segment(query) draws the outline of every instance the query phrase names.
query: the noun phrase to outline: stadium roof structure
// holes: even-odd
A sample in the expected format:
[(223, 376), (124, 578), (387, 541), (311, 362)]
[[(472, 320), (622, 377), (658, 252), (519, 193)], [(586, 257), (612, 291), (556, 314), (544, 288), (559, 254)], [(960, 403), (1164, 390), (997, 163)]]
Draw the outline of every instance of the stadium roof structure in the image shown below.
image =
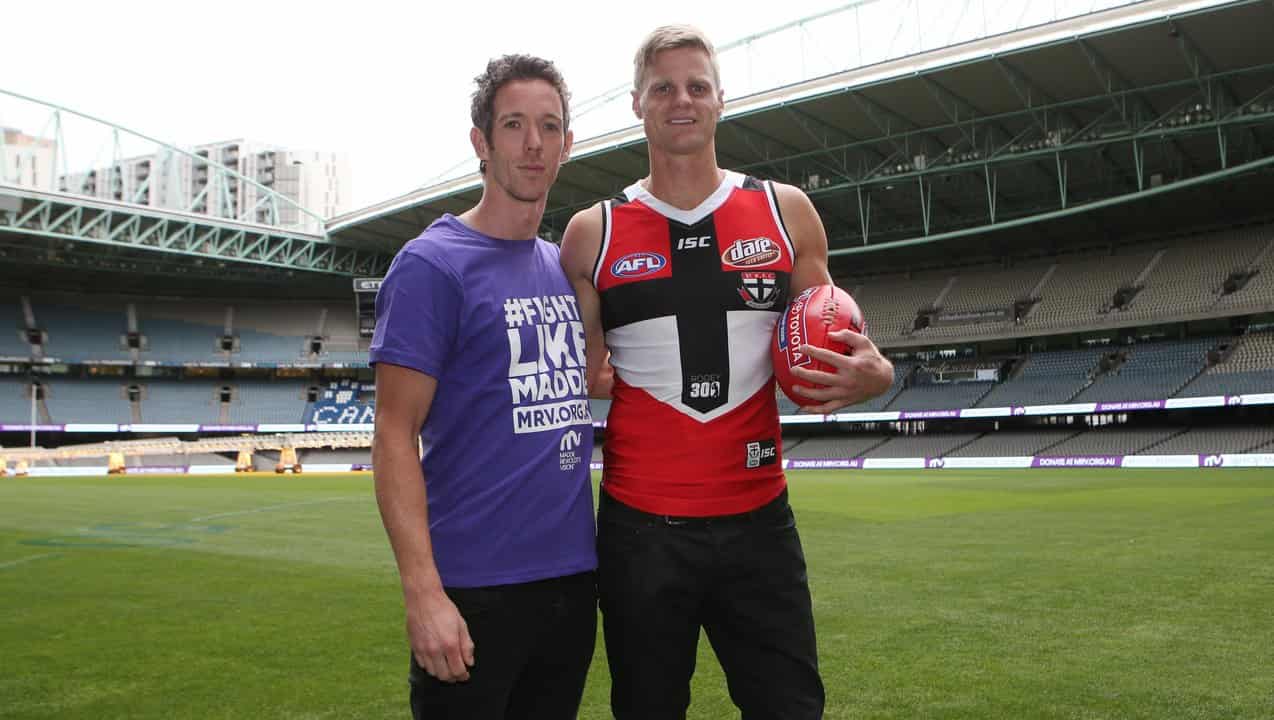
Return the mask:
[[(1211, 221), (1221, 212), (1242, 216), (1271, 211), (1267, 199), (1274, 191), (1274, 1), (1250, 0), (1223, 3), (1180, 0), (1148, 0), (820, 77), (729, 101), (716, 136), (721, 165), (802, 187), (812, 197), (827, 227), (832, 258), (843, 267), (861, 253), (910, 247), (902, 256), (938, 258), (955, 247), (996, 255), (1023, 238), (1048, 243), (1073, 235), (1107, 239), (1125, 232)], [(579, 142), (550, 195), (542, 230), (549, 238), (558, 238), (572, 214), (616, 193), (648, 171), (644, 139), (639, 125)], [(328, 221), (327, 232), (336, 244), (392, 252), (442, 213), (464, 211), (480, 198), (481, 178), (475, 174), (440, 183)]]
[[(323, 218), (271, 187), (274, 178), (248, 178), (207, 153), (181, 148), (87, 114), (1, 89), (0, 98), (29, 113), (47, 114), (46, 137), (18, 138), (18, 146), (6, 147), (11, 130), (0, 127), (0, 288), (48, 288), (119, 287), (124, 274), (133, 290), (180, 295), (203, 283), (213, 288), (230, 282), (241, 288), (256, 286), (252, 294), (331, 295), (336, 288), (348, 291), (350, 277), (384, 274), (392, 258), (389, 254), (331, 243), (323, 228)], [(25, 187), (9, 180), (7, 156), (26, 142), (46, 151), (46, 185), (57, 179), (58, 190)], [(98, 144), (96, 158), (82, 148)], [(240, 202), (239, 191), (253, 195)]]

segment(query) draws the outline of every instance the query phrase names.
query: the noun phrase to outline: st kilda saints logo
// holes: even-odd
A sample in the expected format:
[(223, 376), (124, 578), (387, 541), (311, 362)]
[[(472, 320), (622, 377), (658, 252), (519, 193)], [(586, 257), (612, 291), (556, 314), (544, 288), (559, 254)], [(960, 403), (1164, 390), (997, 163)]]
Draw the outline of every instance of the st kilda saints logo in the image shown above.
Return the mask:
[(721, 257), (723, 264), (728, 267), (744, 269), (769, 265), (781, 259), (781, 252), (777, 244), (769, 238), (763, 236), (754, 238), (737, 240), (725, 249)]
[(773, 272), (743, 271), (739, 274), (741, 286), (738, 291), (744, 302), (748, 307), (759, 310), (766, 310), (772, 308), (778, 299), (777, 274)]

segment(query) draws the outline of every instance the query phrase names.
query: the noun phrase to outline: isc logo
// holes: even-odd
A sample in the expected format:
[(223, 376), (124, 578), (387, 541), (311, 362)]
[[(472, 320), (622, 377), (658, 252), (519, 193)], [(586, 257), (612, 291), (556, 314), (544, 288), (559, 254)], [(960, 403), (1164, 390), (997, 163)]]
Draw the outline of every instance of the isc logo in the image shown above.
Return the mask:
[(563, 452), (571, 451), (579, 447), (582, 441), (582, 435), (577, 431), (571, 430), (564, 434), (560, 442), (560, 451)]
[(736, 240), (722, 253), (722, 260), (725, 265), (735, 267), (753, 267), (767, 265), (780, 259), (781, 253), (777, 245), (767, 237), (757, 237), (757, 238)]
[(777, 460), (777, 448), (774, 440), (766, 440), (762, 441), (755, 441), (746, 443), (746, 458), (745, 467), (750, 468), (755, 468), (765, 465), (774, 464)]
[(621, 257), (611, 265), (611, 275), (621, 278), (632, 277), (639, 277), (657, 272), (665, 267), (667, 260), (660, 254), (648, 252), (638, 252)]
[(694, 249), (699, 248), (707, 248), (711, 246), (712, 236), (700, 236), (696, 237), (689, 237), (679, 238), (677, 246), (678, 250)]

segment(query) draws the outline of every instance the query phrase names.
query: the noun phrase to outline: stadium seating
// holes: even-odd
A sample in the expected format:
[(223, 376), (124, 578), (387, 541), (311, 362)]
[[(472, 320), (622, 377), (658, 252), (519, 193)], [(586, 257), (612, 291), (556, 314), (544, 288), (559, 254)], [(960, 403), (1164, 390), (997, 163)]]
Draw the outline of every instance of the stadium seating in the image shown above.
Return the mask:
[(977, 382), (957, 382), (915, 385), (902, 391), (887, 407), (888, 410), (907, 411), (934, 409), (953, 409), (974, 407), (977, 402), (993, 387), (994, 383), (983, 381)]
[(228, 409), (228, 419), (231, 424), (248, 423), (292, 423), (301, 422), (306, 405), (305, 392), (305, 383), (280, 381), (239, 381), (234, 384), (236, 388), (234, 399)]
[(298, 456), (302, 465), (309, 464), (346, 464), (371, 465), (371, 451), (369, 447), (364, 449), (344, 449), (340, 450), (328, 449), (312, 449), (299, 451)]
[(178, 363), (194, 361), (206, 361), (225, 360), (226, 356), (218, 351), (218, 342), (222, 333), (220, 328), (182, 321), (163, 318), (147, 319), (139, 326), (147, 341), (147, 350), (138, 354), (141, 360), (165, 363)]
[(223, 384), (211, 381), (186, 379), (182, 381), (159, 381), (139, 383), (145, 387), (144, 396), (140, 404), (140, 423), (190, 423), (213, 424), (221, 422), (219, 401), (216, 396), (217, 389)]
[(1213, 370), (1220, 373), (1230, 373), (1274, 370), (1274, 331), (1265, 331), (1244, 336), (1226, 362), (1218, 364)]
[(952, 338), (1011, 329), (1016, 326), (1011, 313), (1016, 302), (1026, 298), (1047, 273), (1049, 265), (1036, 263), (1012, 268), (992, 267), (961, 271), (955, 275), (955, 283), (941, 305), (942, 314), (947, 315), (992, 310), (1004, 310), (1007, 314), (1005, 319), (991, 322), (935, 323), (917, 332), (916, 336), (938, 338)]
[(354, 311), (336, 307), (329, 307), (323, 332), (327, 338), (324, 344), (324, 352), (319, 359), (322, 363), (367, 364), (368, 356), (366, 346), (368, 341), (358, 338), (357, 321)]
[(790, 415), (797, 414), (801, 411), (801, 407), (791, 400), (782, 392), (778, 390), (777, 395), (778, 410), (781, 415)]
[(1230, 395), (1257, 394), (1274, 392), (1274, 371), (1268, 370), (1242, 373), (1222, 373), (1202, 375), (1179, 393), (1178, 397), (1200, 397)]
[(50, 422), (60, 424), (83, 423), (130, 423), (132, 418), (124, 390), (125, 384), (118, 379), (82, 379), (76, 380), (56, 378), (45, 381), (47, 389), (46, 402)]
[[(121, 339), (128, 330), (129, 304), (135, 312), (136, 328), (145, 341), (136, 356), (137, 361), (162, 363), (223, 362), (266, 364), (315, 363), (366, 364), (366, 341), (358, 338), (353, 311), (336, 303), (287, 303), (281, 309), (278, 303), (236, 303), (231, 318), (231, 334), (239, 339), (238, 351), (228, 354), (219, 349), (219, 341), (225, 332), (229, 305), (199, 301), (152, 301), (131, 303), (117, 298), (82, 297), (72, 300), (32, 300), (38, 328), (48, 331), (47, 356), (73, 361), (133, 359), (133, 353), (121, 346)], [(29, 356), (30, 350), (17, 331), (24, 325), (16, 300), (0, 306), (0, 322), (15, 327), (13, 332), (0, 338), (0, 355)], [(323, 352), (317, 356), (309, 354), (309, 339), (319, 332), (322, 321)]]
[(0, 304), (0, 357), (17, 357), (24, 358), (30, 356), (30, 347), (26, 342), (24, 334), (26, 325), (22, 314), (21, 307), (16, 299), (5, 299)]
[(236, 329), (235, 333), (239, 339), (239, 352), (231, 356), (232, 361), (260, 364), (312, 362), (305, 353), (306, 337), (278, 335), (246, 329)]
[(882, 458), (940, 457), (976, 439), (979, 433), (932, 433), (917, 435), (898, 435), (866, 453), (865, 457)]
[(1267, 331), (1243, 336), (1237, 340), (1236, 346), (1224, 361), (1213, 366), (1184, 388), (1179, 394), (1183, 397), (1250, 394), (1274, 392), (1274, 332)]
[(879, 345), (887, 347), (911, 331), (917, 311), (930, 306), (948, 282), (949, 276), (942, 274), (929, 274), (908, 278), (904, 276), (877, 277), (863, 283), (850, 279), (840, 281), (843, 287), (849, 288), (863, 311), (866, 324), (866, 333)]
[(1260, 240), (1264, 240), (1264, 244), (1256, 257), (1251, 261), (1249, 269), (1258, 271), (1240, 291), (1219, 298), (1212, 307), (1216, 312), (1231, 312), (1247, 308), (1266, 310), (1274, 309), (1274, 226), (1265, 226), (1259, 228), (1249, 229), (1245, 232)]
[(983, 434), (974, 441), (950, 453), (954, 457), (977, 457), (1030, 456), (1046, 452), (1048, 447), (1057, 445), (1078, 434), (1079, 430), (1018, 431), (991, 432)]
[[(1262, 232), (1250, 230), (1235, 231), (1230, 230), (1194, 236), (1179, 240), (1165, 249), (1163, 257), (1144, 281), (1144, 287), (1120, 314), (1127, 319), (1149, 320), (1156, 317), (1177, 316), (1207, 312), (1221, 299), (1224, 281), (1231, 272), (1247, 267), (1258, 255), (1267, 241)], [(1257, 294), (1248, 287), (1238, 292), (1227, 301), (1239, 305), (1255, 299)]]
[(1205, 367), (1207, 351), (1217, 345), (1217, 338), (1204, 338), (1195, 340), (1141, 344), (1125, 348), (1127, 359), (1115, 371), (1099, 377), (1075, 398), (1075, 402), (1113, 402), (1170, 398)]
[(1143, 454), (1190, 454), (1264, 452), (1269, 452), (1274, 442), (1274, 428), (1247, 426), (1233, 427), (1193, 428), (1188, 431), (1143, 450)]
[[(1064, 330), (1068, 327), (1125, 325), (1166, 316), (1274, 310), (1274, 225), (1204, 233), (1162, 242), (1148, 242), (1111, 251), (1088, 251), (1032, 261), (1010, 268), (997, 265), (868, 277), (840, 276), (835, 281), (855, 294), (866, 315), (869, 333), (882, 348), (917, 339), (973, 338), (1010, 332), (1016, 335)], [(1018, 324), (1010, 320), (961, 324), (935, 324), (918, 331), (911, 330), (918, 310), (939, 304), (943, 314), (1012, 308), (1014, 302), (1031, 294), (1038, 286), (1039, 301)], [(1227, 295), (1221, 291), (1230, 273), (1247, 268), (1259, 271), (1242, 289)], [(1117, 290), (1136, 284), (1142, 288), (1122, 310), (1111, 307)]]
[[(951, 288), (943, 302), (945, 312), (1010, 308), (1015, 301), (1027, 295), (1047, 276), (1039, 292), (1040, 300), (1021, 322), (1020, 327), (1041, 331), (1051, 331), (1068, 326), (1106, 323), (1112, 320), (1104, 312), (1118, 288), (1133, 281), (1156, 254), (1152, 250), (1134, 249), (1113, 255), (1088, 253), (1028, 264), (1007, 271), (997, 265), (952, 272), (933, 272), (865, 279), (851, 277), (839, 278), (837, 282), (853, 291), (867, 319), (869, 333), (882, 347), (889, 347), (904, 336), (909, 336), (918, 310), (932, 306), (950, 282)], [(948, 326), (936, 325), (917, 332), (917, 337), (975, 337), (1018, 328), (1018, 324), (1010, 321)], [(1048, 276), (1050, 264), (1058, 265)]]
[(611, 405), (611, 401), (602, 399), (589, 399), (590, 412), (594, 421), (600, 421), (606, 419)]
[[(909, 363), (895, 363), (893, 384), (883, 395), (863, 403), (843, 408), (840, 412), (877, 412), (882, 410), (900, 393), (904, 390), (903, 381), (914, 365)], [(776, 390), (779, 410), (780, 415), (793, 415), (803, 412), (802, 408), (790, 399), (780, 390)]]
[(1054, 329), (1070, 325), (1080, 325), (1102, 322), (1113, 297), (1120, 287), (1131, 283), (1153, 258), (1154, 252), (1135, 250), (1126, 254), (1087, 256), (1060, 262), (1056, 271), (1041, 293), (1041, 300), (1026, 318), (1023, 326), (1033, 330)]
[(999, 384), (978, 403), (978, 407), (1001, 407), (1066, 403), (1088, 384), (1090, 374), (1095, 368), (1100, 357), (1107, 351), (1100, 349), (1080, 350), (1043, 352), (1027, 356), (1019, 372), (1009, 379)]
[(126, 465), (130, 467), (200, 465), (214, 465), (233, 466), (235, 457), (209, 453), (175, 453), (167, 455), (156, 454), (152, 455), (126, 456)]
[(884, 443), (890, 436), (858, 434), (848, 434), (850, 435), (813, 437), (804, 439), (789, 449), (785, 449), (784, 456), (790, 458), (828, 458), (859, 457), (871, 449)]
[(43, 348), (45, 356), (73, 362), (95, 360), (130, 360), (131, 354), (121, 347), (121, 338), (127, 331), (126, 316), (122, 307), (112, 307), (110, 302), (103, 301), (101, 305), (94, 304), (94, 310), (71, 305), (33, 302), (33, 310), (37, 326), (47, 332), (47, 340)]
[(1103, 427), (1088, 430), (1047, 449), (1043, 454), (1052, 456), (1069, 455), (1103, 455), (1134, 454), (1141, 451), (1182, 432), (1182, 429), (1134, 429), (1114, 427)]
[(1093, 428), (1082, 426), (1044, 430), (973, 433), (935, 433), (907, 436), (879, 434), (856, 434), (840, 436), (818, 436), (801, 439), (783, 454), (787, 458), (829, 458), (852, 457), (888, 458), (915, 457), (998, 457), (1149, 454), (1158, 455), (1260, 452), (1274, 452), (1274, 428), (1247, 426), (1220, 428), (1131, 428), (1116, 426)]
[(845, 408), (842, 412), (878, 412), (884, 410), (904, 389), (904, 382), (917, 364), (907, 361), (895, 361), (894, 366), (894, 380), (889, 389), (883, 394), (869, 401)]
[(20, 424), (30, 422), (30, 403), (26, 392), (27, 382), (25, 378), (9, 376), (0, 376), (0, 423), (9, 424)]

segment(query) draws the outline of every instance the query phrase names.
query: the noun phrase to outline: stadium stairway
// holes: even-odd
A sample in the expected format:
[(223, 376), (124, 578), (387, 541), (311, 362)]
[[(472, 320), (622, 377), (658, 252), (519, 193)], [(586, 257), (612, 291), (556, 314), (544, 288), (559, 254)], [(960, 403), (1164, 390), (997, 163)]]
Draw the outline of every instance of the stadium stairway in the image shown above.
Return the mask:
[(1079, 455), (1126, 455), (1135, 454), (1176, 432), (1171, 430), (1157, 429), (1137, 429), (1112, 426), (1105, 426), (1088, 429), (1063, 442), (1049, 448), (1049, 452), (1042, 451), (1038, 454)]
[(944, 457), (955, 454), (962, 449), (975, 443), (992, 433), (984, 432), (973, 437), (950, 448), (943, 452), (942, 457)]
[(859, 452), (859, 456), (868, 456), (870, 453), (884, 445), (891, 439), (889, 436), (885, 436), (878, 441), (868, 446)]
[(1053, 448), (1061, 445), (1075, 438), (1084, 432), (1084, 430), (1079, 430), (1065, 435), (1057, 440), (1038, 449), (1034, 454), (1039, 455), (1046, 454), (1047, 451)]
[(1186, 427), (1179, 430), (1163, 438), (1138, 449), (1132, 454), (1145, 454), (1157, 447), (1163, 446), (1170, 443), (1177, 438), (1189, 432), (1190, 428)]
[(1169, 394), (1168, 397), (1176, 397), (1183, 392), (1207, 372), (1211, 365), (1206, 363), (1200, 367), (1183, 383)]

